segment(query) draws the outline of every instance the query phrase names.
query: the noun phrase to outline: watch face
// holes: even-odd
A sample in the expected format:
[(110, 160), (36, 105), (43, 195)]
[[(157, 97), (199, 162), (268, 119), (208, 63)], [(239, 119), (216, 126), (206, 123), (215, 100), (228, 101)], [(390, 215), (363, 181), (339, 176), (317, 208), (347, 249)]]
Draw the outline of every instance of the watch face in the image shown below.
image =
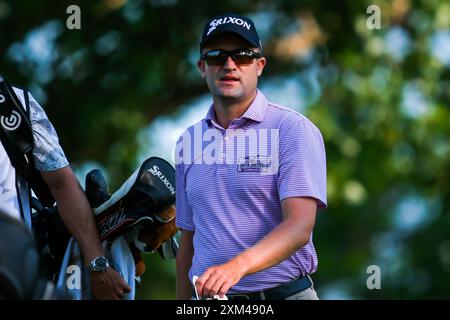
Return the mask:
[(96, 267), (101, 269), (105, 269), (106, 267), (107, 260), (103, 257), (101, 257), (96, 260)]
[(91, 264), (91, 270), (89, 271), (103, 271), (109, 266), (108, 261), (105, 257), (97, 257)]

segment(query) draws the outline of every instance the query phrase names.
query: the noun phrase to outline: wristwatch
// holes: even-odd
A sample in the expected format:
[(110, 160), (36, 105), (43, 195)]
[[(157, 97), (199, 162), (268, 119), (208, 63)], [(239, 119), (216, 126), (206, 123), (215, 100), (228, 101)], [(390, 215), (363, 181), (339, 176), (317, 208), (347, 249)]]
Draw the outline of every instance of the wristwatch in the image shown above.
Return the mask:
[(110, 266), (107, 258), (103, 256), (99, 256), (92, 260), (88, 266), (87, 265), (87, 270), (90, 272), (99, 272), (104, 271)]

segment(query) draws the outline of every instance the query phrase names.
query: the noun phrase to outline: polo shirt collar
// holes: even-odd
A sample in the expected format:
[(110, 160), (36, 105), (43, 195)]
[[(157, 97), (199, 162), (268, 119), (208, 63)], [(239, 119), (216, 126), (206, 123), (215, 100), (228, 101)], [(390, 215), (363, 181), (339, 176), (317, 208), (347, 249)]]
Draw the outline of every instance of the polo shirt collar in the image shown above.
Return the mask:
[[(245, 118), (252, 120), (256, 122), (262, 122), (264, 119), (268, 104), (266, 97), (257, 89), (257, 93), (254, 100), (241, 117), (236, 120)], [(209, 126), (212, 122), (215, 126), (219, 126), (217, 123), (214, 107), (212, 103), (205, 118), (205, 119)]]

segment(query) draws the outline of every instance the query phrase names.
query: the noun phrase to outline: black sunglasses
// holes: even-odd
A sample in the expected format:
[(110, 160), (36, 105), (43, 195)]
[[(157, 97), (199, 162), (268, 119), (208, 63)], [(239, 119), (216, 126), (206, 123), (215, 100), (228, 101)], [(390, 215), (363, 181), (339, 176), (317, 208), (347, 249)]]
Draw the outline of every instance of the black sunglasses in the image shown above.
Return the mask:
[(253, 63), (253, 59), (257, 59), (262, 57), (262, 55), (249, 49), (239, 49), (228, 51), (216, 49), (217, 50), (211, 50), (201, 55), (200, 59), (205, 61), (209, 65), (214, 65), (216, 66), (225, 64), (230, 56), (234, 62), (238, 65), (248, 65)]

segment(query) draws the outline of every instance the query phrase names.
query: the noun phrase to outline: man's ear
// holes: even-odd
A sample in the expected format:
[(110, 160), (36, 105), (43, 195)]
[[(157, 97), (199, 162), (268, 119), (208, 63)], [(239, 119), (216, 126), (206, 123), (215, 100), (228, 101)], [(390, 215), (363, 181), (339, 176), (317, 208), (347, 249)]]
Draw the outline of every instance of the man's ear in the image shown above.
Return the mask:
[(205, 61), (201, 59), (200, 58), (197, 62), (197, 66), (201, 74), (202, 78), (205, 78)]
[(257, 73), (258, 77), (262, 75), (263, 70), (266, 64), (266, 62), (267, 62), (265, 57), (263, 57), (257, 60)]

